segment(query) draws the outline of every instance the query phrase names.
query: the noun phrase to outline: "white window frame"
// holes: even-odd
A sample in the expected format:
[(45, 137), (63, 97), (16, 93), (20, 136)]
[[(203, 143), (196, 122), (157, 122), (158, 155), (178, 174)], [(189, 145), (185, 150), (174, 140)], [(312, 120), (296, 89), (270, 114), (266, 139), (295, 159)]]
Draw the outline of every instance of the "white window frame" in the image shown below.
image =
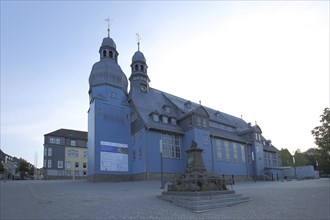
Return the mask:
[(63, 167), (63, 161), (58, 161), (57, 167), (58, 169), (62, 169)]

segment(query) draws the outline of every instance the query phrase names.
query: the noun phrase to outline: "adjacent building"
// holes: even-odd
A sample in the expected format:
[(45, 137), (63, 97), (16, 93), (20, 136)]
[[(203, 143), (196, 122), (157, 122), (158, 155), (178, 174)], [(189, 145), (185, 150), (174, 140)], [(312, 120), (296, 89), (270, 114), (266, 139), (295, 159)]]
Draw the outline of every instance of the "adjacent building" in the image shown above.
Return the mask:
[(87, 174), (87, 132), (74, 130), (64, 129), (60, 129), (53, 132), (44, 135), (44, 166), (43, 164), (44, 174), (45, 178), (51, 179), (66, 178), (85, 177)]
[(271, 141), (262, 136), (262, 131), (260, 127), (246, 122), (243, 119), (165, 92), (151, 87), (146, 59), (139, 46), (132, 58), (130, 76), (126, 76), (118, 64), (118, 53), (115, 42), (109, 35), (103, 39), (99, 50), (100, 60), (93, 65), (89, 79), (89, 102), (90, 106), (88, 112), (88, 179), (92, 181), (155, 179), (159, 178), (161, 171), (161, 161), (163, 161), (163, 171), (167, 177), (184, 172), (187, 158), (186, 151), (191, 145), (192, 141), (197, 142), (199, 148), (203, 149), (203, 158), (207, 171), (223, 175), (233, 175), (237, 178), (249, 179), (254, 178), (263, 178), (275, 171), (277, 167), (281, 165), (278, 151), (271, 143)]

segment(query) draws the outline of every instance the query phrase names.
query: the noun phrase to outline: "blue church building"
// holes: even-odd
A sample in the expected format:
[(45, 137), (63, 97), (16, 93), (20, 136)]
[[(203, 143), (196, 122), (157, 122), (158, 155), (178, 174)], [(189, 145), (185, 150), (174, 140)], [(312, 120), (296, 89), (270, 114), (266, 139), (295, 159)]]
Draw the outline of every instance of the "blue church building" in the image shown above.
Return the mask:
[(282, 178), (282, 171), (278, 168), (281, 164), (278, 150), (272, 145), (270, 140), (264, 138), (260, 127), (246, 122), (241, 118), (190, 101), (151, 87), (148, 72), (148, 66), (144, 55), (139, 48), (132, 57), (131, 72), (128, 79), (118, 64), (118, 53), (115, 42), (109, 35), (103, 39), (99, 50), (100, 60), (93, 65), (89, 78), (89, 100), (90, 106), (88, 112), (88, 180), (95, 181), (147, 180), (160, 178), (162, 159), (165, 178), (185, 172), (187, 158), (186, 151), (190, 148), (192, 141), (196, 142), (199, 148), (203, 149), (203, 158), (207, 172), (228, 176), (234, 175), (236, 179), (271, 178)]

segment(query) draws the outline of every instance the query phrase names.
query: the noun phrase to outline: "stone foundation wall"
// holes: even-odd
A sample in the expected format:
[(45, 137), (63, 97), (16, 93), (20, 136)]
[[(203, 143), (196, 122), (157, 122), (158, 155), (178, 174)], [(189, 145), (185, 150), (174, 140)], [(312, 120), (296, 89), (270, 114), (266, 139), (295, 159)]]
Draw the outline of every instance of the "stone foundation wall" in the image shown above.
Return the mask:
[[(87, 180), (93, 182), (116, 182), (135, 181), (154, 181), (152, 180), (160, 181), (161, 179), (161, 173), (139, 173), (137, 174), (101, 174), (91, 175), (87, 177)], [(174, 180), (176, 176), (182, 175), (183, 174), (175, 173), (164, 173), (163, 176), (164, 180), (164, 184), (167, 182), (173, 181)], [(253, 176), (237, 176), (239, 175), (233, 177), (235, 182), (254, 181)], [(257, 176), (257, 180), (259, 181), (264, 180), (262, 176)], [(225, 175), (225, 178), (232, 178), (232, 176), (230, 175)]]

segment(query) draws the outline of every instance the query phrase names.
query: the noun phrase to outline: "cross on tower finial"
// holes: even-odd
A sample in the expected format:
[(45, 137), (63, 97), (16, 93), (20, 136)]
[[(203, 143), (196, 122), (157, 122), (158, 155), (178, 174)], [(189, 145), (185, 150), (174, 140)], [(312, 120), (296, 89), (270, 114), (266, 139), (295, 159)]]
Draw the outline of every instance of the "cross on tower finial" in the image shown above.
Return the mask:
[(140, 42), (141, 38), (139, 34), (137, 32), (136, 34), (138, 47), (138, 51), (140, 51)]
[[(107, 23), (108, 38), (109, 36), (110, 38), (110, 19), (108, 15), (108, 19), (107, 17), (105, 20)], [(112, 17), (111, 20), (113, 20)]]

